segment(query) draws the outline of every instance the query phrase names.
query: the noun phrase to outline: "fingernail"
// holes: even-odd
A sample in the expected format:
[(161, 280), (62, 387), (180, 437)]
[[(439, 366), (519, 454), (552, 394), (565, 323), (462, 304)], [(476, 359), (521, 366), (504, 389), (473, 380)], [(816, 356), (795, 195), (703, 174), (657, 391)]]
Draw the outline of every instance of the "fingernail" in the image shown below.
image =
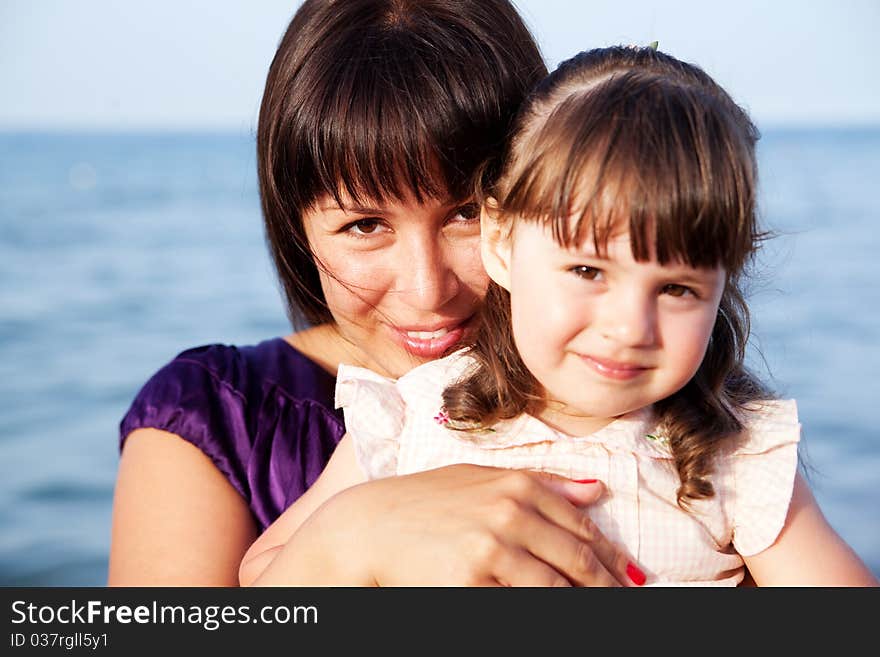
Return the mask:
[(626, 572), (631, 581), (637, 585), (640, 586), (644, 584), (646, 580), (646, 575), (637, 567), (633, 563), (628, 563), (626, 568)]
[(599, 480), (595, 479), (581, 479), (579, 480), (571, 480), (575, 483), (586, 484), (595, 483)]

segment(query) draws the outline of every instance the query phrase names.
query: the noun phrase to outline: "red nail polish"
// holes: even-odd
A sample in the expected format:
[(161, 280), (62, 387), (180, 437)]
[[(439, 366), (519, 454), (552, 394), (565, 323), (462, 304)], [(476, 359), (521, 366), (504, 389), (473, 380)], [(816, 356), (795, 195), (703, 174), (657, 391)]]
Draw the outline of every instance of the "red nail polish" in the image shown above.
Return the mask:
[(626, 572), (631, 581), (637, 585), (640, 586), (644, 584), (646, 580), (646, 575), (638, 568), (632, 563), (628, 563), (626, 568)]
[(582, 479), (578, 480), (571, 480), (575, 483), (586, 484), (592, 483), (595, 483), (599, 480), (595, 479)]

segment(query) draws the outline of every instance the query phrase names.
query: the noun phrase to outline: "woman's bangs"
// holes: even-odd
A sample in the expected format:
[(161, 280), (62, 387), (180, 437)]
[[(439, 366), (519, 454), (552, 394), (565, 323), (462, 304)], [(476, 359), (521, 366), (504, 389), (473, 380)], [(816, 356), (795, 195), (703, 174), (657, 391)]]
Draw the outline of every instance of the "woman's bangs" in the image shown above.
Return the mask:
[(295, 157), (299, 188), (311, 187), (311, 198), (303, 199), (305, 208), (326, 193), (339, 203), (350, 202), (357, 204), (414, 198), (420, 202), (427, 198), (466, 198), (472, 196), (473, 176), (488, 147), (474, 148), (486, 137), (466, 128), (496, 122), (499, 118), (474, 105), (469, 107), (466, 95), (458, 93), (458, 86), (450, 77), (454, 72), (444, 71), (441, 65), (415, 57), (392, 56), (397, 51), (412, 53), (413, 48), (399, 42), (400, 34), (390, 43), (366, 41), (360, 45), (364, 52), (352, 52), (349, 60), (336, 62), (329, 71), (324, 71), (320, 84), (335, 89), (323, 103), (305, 103), (295, 115), (294, 142), (300, 145)]

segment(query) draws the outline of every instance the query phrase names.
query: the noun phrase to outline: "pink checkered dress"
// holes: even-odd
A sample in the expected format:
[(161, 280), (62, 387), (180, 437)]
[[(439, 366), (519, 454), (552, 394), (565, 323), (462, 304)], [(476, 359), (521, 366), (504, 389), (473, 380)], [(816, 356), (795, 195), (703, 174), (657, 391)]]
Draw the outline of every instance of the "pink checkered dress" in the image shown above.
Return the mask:
[(426, 470), (457, 463), (546, 471), (574, 479), (595, 478), (604, 482), (608, 491), (601, 501), (589, 507), (590, 516), (609, 539), (625, 547), (647, 574), (649, 585), (735, 585), (743, 579), (743, 555), (753, 555), (772, 545), (784, 524), (795, 478), (800, 427), (794, 400), (771, 400), (759, 403), (743, 417), (747, 429), (731, 455), (718, 459), (712, 479), (716, 496), (692, 503), (693, 513), (684, 512), (675, 504), (679, 479), (669, 451), (648, 408), (625, 415), (590, 436), (568, 436), (527, 415), (497, 424), (492, 432), (468, 433), (450, 429), (441, 408), (443, 387), (460, 376), (473, 361), (460, 353), (419, 366), (395, 382), (363, 368), (341, 365), (337, 376), (336, 407), (342, 407), (359, 462), (370, 479)]

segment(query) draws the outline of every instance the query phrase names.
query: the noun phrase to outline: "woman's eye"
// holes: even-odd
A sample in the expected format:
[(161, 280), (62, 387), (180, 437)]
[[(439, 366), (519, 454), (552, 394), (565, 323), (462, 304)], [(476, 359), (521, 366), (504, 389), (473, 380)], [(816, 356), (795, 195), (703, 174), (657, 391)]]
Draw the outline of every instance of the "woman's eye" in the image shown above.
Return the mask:
[(378, 219), (368, 218), (355, 221), (343, 227), (342, 232), (350, 232), (357, 236), (360, 235), (367, 235), (376, 232), (380, 226), (380, 222)]
[(570, 271), (579, 277), (588, 280), (599, 280), (602, 274), (602, 270), (590, 266), (583, 265), (579, 266), (571, 267)]
[(460, 221), (473, 221), (479, 219), (479, 205), (476, 203), (469, 203), (458, 207), (452, 219)]
[(667, 284), (662, 288), (662, 293), (667, 294), (673, 297), (693, 296), (697, 296), (692, 289), (682, 285), (676, 284)]

